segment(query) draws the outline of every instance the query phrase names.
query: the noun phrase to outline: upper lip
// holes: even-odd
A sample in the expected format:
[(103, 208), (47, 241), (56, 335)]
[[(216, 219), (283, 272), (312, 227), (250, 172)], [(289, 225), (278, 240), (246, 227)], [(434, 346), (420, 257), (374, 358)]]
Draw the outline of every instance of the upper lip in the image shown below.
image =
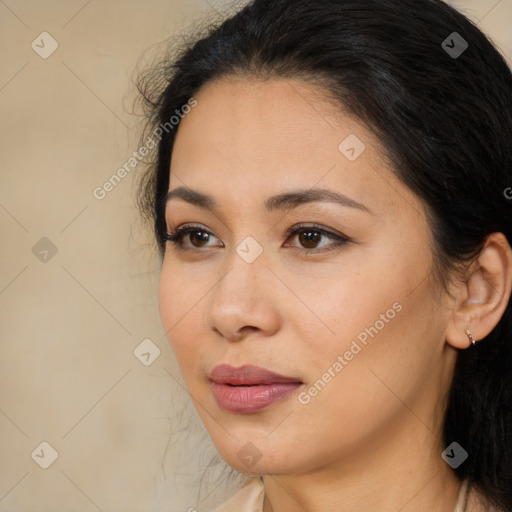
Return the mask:
[(220, 384), (229, 384), (237, 386), (279, 383), (302, 383), (299, 379), (292, 377), (287, 377), (257, 366), (250, 365), (246, 365), (236, 368), (226, 364), (222, 364), (215, 367), (210, 374), (210, 380)]

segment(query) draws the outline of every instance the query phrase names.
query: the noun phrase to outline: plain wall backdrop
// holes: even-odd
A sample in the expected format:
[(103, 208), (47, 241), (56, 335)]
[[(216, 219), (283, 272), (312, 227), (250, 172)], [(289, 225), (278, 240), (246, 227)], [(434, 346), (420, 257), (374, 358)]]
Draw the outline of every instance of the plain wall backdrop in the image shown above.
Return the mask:
[[(200, 486), (202, 470), (216, 454), (189, 402), (158, 316), (157, 296), (158, 258), (139, 220), (134, 201), (134, 183), (144, 164), (127, 164), (140, 145), (142, 119), (132, 114), (136, 92), (133, 84), (137, 63), (145, 50), (224, 8), (227, 3), (219, 0), (0, 0), (0, 177), (0, 316), (0, 512), (127, 512), (208, 510), (232, 493), (234, 484), (211, 471)], [(512, 0), (458, 0), (451, 3), (462, 10), (489, 35), (512, 63)], [(115, 174), (120, 177), (115, 186), (103, 185)]]

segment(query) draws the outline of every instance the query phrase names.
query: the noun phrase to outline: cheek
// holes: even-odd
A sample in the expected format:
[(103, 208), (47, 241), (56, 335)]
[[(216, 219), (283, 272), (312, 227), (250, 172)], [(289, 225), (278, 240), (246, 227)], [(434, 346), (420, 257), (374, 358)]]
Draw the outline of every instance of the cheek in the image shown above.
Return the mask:
[(185, 279), (183, 272), (170, 269), (168, 264), (163, 263), (159, 278), (158, 298), (160, 318), (168, 340), (175, 355), (184, 377), (187, 381), (188, 369), (197, 351), (197, 346), (200, 340), (198, 332), (201, 327), (201, 323), (198, 318), (201, 306), (201, 297), (205, 295), (205, 290), (198, 284), (194, 284), (194, 280)]
[[(309, 344), (305, 357), (308, 361), (308, 383), (311, 394), (306, 390), (311, 397), (309, 421), (317, 415), (325, 420), (325, 413), (337, 416), (355, 437), (362, 422), (381, 423), (398, 411), (402, 405), (395, 394), (407, 403), (413, 403), (422, 394), (422, 388), (438, 371), (439, 362), (435, 355), (436, 338), (440, 338), (442, 329), (438, 325), (439, 311), (429, 281), (425, 280), (415, 289), (409, 283), (410, 274), (406, 271), (387, 272), (386, 282), (376, 282), (359, 288), (353, 283), (342, 290), (334, 287), (324, 291), (323, 319), (336, 333), (314, 338), (311, 334), (303, 337)], [(322, 347), (319, 351), (319, 337)], [(310, 398), (305, 395), (304, 402)]]
[(177, 320), (177, 310), (178, 302), (176, 299), (178, 295), (179, 285), (173, 273), (168, 271), (167, 266), (164, 261), (159, 277), (158, 296), (159, 311), (162, 324), (169, 338), (170, 331)]
[(308, 361), (307, 376), (313, 381), (321, 377), (337, 360), (342, 355), (352, 369), (343, 373), (352, 375), (356, 381), (363, 376), (354, 374), (355, 370), (368, 373), (368, 368), (384, 367), (386, 374), (398, 371), (397, 365), (413, 360), (412, 367), (417, 367), (419, 363), (417, 355), (423, 353), (428, 345), (427, 326), (428, 318), (436, 315), (428, 280), (421, 279), (428, 274), (429, 260), (419, 261), (419, 255), (382, 245), (347, 261), (345, 265), (339, 265), (324, 275), (299, 280), (295, 291), (299, 297), (303, 297), (309, 312), (302, 305), (298, 305), (295, 312), (287, 311), (299, 327), (303, 354)]
[[(372, 327), (377, 322), (378, 331), (385, 330), (381, 314), (387, 321), (385, 325), (396, 318), (398, 305), (392, 306), (402, 297), (400, 278), (390, 279), (390, 271), (381, 272), (382, 265), (368, 265), (363, 261), (346, 261), (321, 273), (315, 273), (306, 278), (303, 272), (300, 279), (292, 279), (292, 275), (288, 276), (288, 281), (295, 282), (294, 290), (300, 301), (295, 301), (291, 296), (290, 306), (285, 314), (300, 329), (302, 342), (308, 345), (308, 350), (319, 360), (325, 364), (327, 356), (331, 358), (349, 349), (351, 342), (359, 336), (364, 343), (366, 329)], [(322, 351), (318, 351), (320, 344)]]

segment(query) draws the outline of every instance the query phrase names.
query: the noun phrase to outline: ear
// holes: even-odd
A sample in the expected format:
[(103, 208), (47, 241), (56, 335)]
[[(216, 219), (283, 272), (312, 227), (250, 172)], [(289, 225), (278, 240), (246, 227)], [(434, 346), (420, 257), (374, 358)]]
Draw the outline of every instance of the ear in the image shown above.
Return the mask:
[(499, 322), (510, 300), (512, 284), (512, 251), (506, 237), (501, 233), (495, 232), (488, 236), (478, 258), (471, 267), (468, 279), (456, 285), (454, 307), (448, 323), (446, 334), (446, 341), (455, 348), (462, 349), (470, 347), (471, 343), (466, 331), (469, 328), (475, 341), (481, 340), (487, 336)]

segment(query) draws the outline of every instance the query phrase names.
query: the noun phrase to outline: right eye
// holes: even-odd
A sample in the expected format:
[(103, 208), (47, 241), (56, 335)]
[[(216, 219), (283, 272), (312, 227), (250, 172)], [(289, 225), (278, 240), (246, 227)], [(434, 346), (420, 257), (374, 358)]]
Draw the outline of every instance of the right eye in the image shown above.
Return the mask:
[[(164, 239), (169, 242), (175, 245), (177, 249), (182, 251), (198, 249), (202, 247), (208, 247), (207, 243), (210, 241), (210, 237), (216, 237), (208, 230), (201, 226), (185, 225), (178, 228), (173, 232), (164, 234)], [(185, 244), (184, 239), (186, 235), (190, 245)]]

